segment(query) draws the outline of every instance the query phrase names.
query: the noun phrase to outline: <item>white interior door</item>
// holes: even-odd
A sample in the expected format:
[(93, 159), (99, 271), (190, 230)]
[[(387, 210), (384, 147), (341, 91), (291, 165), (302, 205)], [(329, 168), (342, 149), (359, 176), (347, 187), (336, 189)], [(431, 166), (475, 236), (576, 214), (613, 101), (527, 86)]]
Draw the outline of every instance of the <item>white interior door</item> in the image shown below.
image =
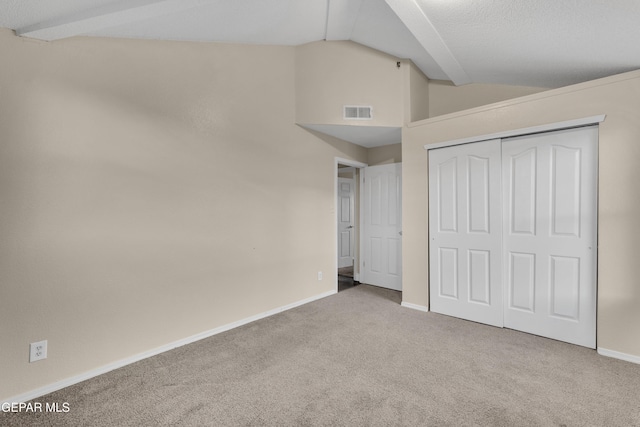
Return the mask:
[(501, 268), (501, 200), (500, 187), (501, 171), (500, 140), (489, 141), (433, 150), (429, 150), (429, 204), (430, 208), (429, 223), (430, 249), (430, 305), (432, 311), (501, 327), (503, 323)]
[(354, 197), (355, 192), (354, 190), (355, 180), (348, 178), (338, 178), (338, 198), (337, 202), (338, 214), (338, 268), (348, 267), (353, 265), (354, 253)]
[(513, 138), (503, 142), (504, 252), (504, 274), (506, 286), (505, 326), (511, 328), (593, 348), (596, 340), (597, 172), (597, 152), (598, 128), (591, 127)]
[(396, 290), (402, 290), (401, 219), (401, 163), (392, 164), (368, 167), (363, 169), (363, 229), (363, 239), (361, 275), (361, 282)]

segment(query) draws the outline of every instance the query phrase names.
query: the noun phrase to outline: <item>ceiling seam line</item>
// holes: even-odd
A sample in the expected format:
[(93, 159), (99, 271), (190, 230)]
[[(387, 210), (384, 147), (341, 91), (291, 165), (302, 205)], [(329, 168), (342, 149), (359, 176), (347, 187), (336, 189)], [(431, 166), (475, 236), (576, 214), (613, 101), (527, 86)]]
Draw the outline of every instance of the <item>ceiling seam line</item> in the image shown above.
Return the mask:
[(325, 25), (325, 29), (324, 40), (327, 41), (328, 33), (329, 29), (330, 9), (330, 1), (332, 0), (326, 0), (326, 12)]

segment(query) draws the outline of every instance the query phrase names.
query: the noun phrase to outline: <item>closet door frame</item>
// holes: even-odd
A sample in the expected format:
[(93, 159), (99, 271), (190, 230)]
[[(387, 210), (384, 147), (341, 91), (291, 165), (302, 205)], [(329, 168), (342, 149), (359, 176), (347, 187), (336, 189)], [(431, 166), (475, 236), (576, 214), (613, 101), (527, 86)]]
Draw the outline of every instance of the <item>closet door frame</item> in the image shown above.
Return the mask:
[[(596, 126), (605, 119), (606, 115), (599, 115), (569, 121), (547, 124), (531, 127), (460, 139), (434, 144), (428, 144), (423, 147), (428, 151), (435, 149), (496, 139), (502, 139), (525, 136), (527, 135), (565, 130), (588, 126)], [(596, 174), (595, 181), (595, 219), (593, 225), (596, 237), (594, 242), (595, 264), (593, 267), (594, 273), (594, 307), (593, 312), (594, 334), (594, 341), (586, 344), (580, 344), (588, 347), (595, 348), (595, 342), (597, 331), (596, 325), (597, 293), (597, 268), (597, 235), (598, 223), (597, 216), (598, 212), (597, 201), (597, 169), (598, 145), (596, 140), (596, 146), (595, 150), (596, 164), (594, 172)], [(429, 283), (428, 290), (432, 306), (431, 311), (439, 311), (433, 310), (432, 287), (432, 279), (431, 267), (433, 260), (432, 250), (431, 245), (432, 237), (431, 222), (429, 225)], [(507, 300), (506, 287), (507, 279), (503, 274), (501, 278), (503, 309)], [(432, 194), (429, 194), (428, 207), (429, 216), (431, 216), (431, 202)], [(505, 184), (501, 183), (500, 192)]]

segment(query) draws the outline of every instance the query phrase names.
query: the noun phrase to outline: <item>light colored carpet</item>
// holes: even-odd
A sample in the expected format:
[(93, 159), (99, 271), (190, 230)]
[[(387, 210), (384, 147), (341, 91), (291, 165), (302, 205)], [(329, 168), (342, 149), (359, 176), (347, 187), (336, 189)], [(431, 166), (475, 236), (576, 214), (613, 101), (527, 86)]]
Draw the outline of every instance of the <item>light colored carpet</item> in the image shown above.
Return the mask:
[(323, 425), (508, 426), (640, 426), (640, 366), (597, 355), (596, 351), (510, 330), (495, 328), (431, 313), (424, 313), (400, 307), (400, 293), (361, 284), (341, 293), (128, 366), (40, 398), (39, 402), (70, 402), (70, 411), (65, 414), (0, 414), (0, 425), (65, 425), (118, 426), (182, 425), (191, 426), (220, 425)]

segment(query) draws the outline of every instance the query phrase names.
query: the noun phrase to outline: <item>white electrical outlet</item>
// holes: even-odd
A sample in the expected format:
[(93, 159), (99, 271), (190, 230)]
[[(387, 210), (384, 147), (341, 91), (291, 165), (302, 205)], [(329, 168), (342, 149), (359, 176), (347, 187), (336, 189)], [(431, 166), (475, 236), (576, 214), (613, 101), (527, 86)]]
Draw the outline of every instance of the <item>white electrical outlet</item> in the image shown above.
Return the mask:
[(30, 344), (30, 363), (47, 358), (47, 340), (37, 342)]
[(322, 271), (319, 271), (317, 274), (318, 281), (321, 281), (323, 279), (323, 275)]

